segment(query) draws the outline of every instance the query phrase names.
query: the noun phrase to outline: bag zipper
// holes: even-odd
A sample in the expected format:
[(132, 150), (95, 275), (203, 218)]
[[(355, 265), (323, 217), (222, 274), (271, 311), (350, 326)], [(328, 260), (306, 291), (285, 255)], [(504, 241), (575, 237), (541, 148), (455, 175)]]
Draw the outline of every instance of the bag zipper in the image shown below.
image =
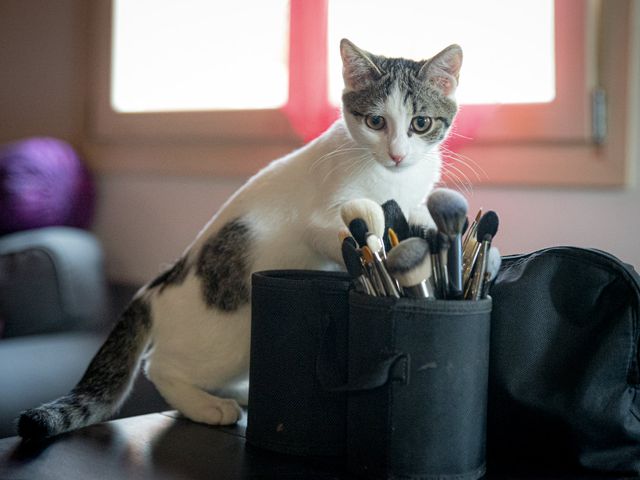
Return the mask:
[(500, 269), (510, 266), (519, 261), (535, 256), (548, 253), (554, 253), (565, 254), (583, 261), (586, 254), (595, 263), (607, 268), (611, 268), (628, 282), (636, 292), (636, 308), (635, 312), (636, 316), (635, 326), (636, 348), (636, 377), (633, 382), (637, 385), (640, 384), (640, 320), (638, 319), (640, 307), (640, 275), (634, 270), (632, 266), (623, 262), (615, 256), (605, 251), (594, 248), (588, 248), (569, 246), (556, 246), (545, 248), (528, 253), (507, 255), (502, 257), (503, 262)]

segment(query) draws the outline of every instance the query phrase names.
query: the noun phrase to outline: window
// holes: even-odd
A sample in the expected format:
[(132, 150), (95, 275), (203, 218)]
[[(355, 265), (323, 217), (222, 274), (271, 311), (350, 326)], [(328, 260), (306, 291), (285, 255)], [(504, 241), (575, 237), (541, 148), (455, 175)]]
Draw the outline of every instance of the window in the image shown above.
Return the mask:
[[(125, 161), (144, 169), (158, 162), (150, 152), (144, 162), (134, 160), (157, 148), (167, 161), (173, 156), (204, 159), (212, 151), (217, 152), (216, 172), (249, 174), (266, 161), (319, 134), (337, 115), (341, 83), (338, 41), (344, 35), (373, 53), (424, 58), (453, 42), (461, 44), (466, 54), (458, 97), (462, 105), (451, 146), (472, 159), (487, 175), (470, 172), (471, 182), (617, 185), (625, 179), (624, 109), (613, 107), (624, 104), (631, 0), (624, 0), (599, 11), (597, 1), (569, 0), (453, 0), (445, 5), (431, 0), (403, 0), (395, 3), (382, 0), (282, 0), (237, 3), (206, 0), (114, 0), (96, 3), (96, 100), (92, 114), (92, 147), (108, 162), (116, 149), (121, 166)], [(592, 93), (595, 87), (605, 88), (609, 105), (609, 136), (603, 145), (594, 145), (592, 127)]]
[[(428, 57), (450, 44), (460, 44), (464, 50), (463, 79), (456, 95), (460, 104), (497, 104), (548, 103), (555, 99), (554, 0), (485, 0), (481, 2), (465, 0), (450, 0), (445, 4), (432, 0), (403, 0), (401, 9), (386, 0), (368, 0), (365, 9), (359, 0), (329, 0), (328, 45), (337, 45), (341, 38), (346, 37), (370, 51), (388, 56), (405, 56), (416, 59)], [(342, 83), (340, 58), (332, 50), (328, 56), (331, 100), (337, 106), (340, 102)]]
[(113, 16), (111, 105), (115, 111), (122, 113), (213, 110), (235, 110), (279, 108), (286, 103), (288, 91), (287, 44), (289, 9), (287, 0), (276, 0), (252, 2), (244, 8), (239, 8), (235, 2), (213, 2), (209, 0), (192, 0), (181, 2), (173, 0), (113, 0)]

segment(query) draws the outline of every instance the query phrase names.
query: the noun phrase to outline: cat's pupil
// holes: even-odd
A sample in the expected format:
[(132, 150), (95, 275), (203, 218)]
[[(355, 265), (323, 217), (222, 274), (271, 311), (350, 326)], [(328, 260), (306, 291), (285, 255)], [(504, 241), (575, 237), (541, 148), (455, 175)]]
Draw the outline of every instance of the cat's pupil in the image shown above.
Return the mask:
[(367, 115), (365, 118), (365, 122), (368, 127), (374, 130), (382, 130), (385, 126), (385, 121), (384, 117), (377, 115)]
[(415, 116), (412, 120), (411, 126), (412, 130), (420, 134), (425, 133), (431, 129), (432, 123), (432, 119), (429, 117), (419, 116)]

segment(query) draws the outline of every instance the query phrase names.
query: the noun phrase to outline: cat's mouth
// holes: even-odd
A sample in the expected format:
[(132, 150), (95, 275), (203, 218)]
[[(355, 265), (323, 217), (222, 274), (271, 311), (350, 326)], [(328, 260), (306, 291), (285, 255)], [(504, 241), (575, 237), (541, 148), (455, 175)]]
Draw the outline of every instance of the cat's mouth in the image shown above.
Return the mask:
[(388, 159), (382, 162), (381, 162), (384, 167), (389, 170), (394, 171), (400, 171), (405, 169), (410, 166), (412, 162), (408, 160), (404, 160), (400, 162), (395, 162), (392, 160)]

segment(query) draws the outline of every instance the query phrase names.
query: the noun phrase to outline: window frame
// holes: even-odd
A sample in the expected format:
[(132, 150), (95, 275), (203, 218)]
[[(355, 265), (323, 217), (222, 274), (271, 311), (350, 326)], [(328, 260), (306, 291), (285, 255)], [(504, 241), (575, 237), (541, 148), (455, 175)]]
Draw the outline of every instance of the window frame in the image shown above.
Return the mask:
[[(462, 107), (456, 131), (464, 137), (478, 138), (455, 147), (458, 153), (472, 159), (474, 166), (465, 173), (472, 184), (624, 186), (628, 180), (627, 141), (625, 107), (628, 91), (628, 71), (631, 0), (614, 1), (602, 10), (600, 42), (596, 49), (594, 39), (589, 37), (592, 10), (581, 0), (556, 0), (557, 65), (572, 59), (572, 69), (557, 69), (557, 100), (551, 104), (486, 106), (472, 105)], [(295, 14), (297, 27), (292, 22), (290, 56), (297, 55), (297, 62), (290, 62), (290, 80), (298, 84), (299, 90), (290, 89), (289, 103), (282, 109), (143, 113), (117, 113), (110, 106), (112, 2), (95, 0), (91, 9), (91, 33), (90, 92), (91, 96), (84, 148), (91, 164), (98, 171), (212, 174), (247, 176), (274, 159), (301, 145), (308, 134), (295, 128), (291, 118), (302, 113), (298, 107), (318, 86), (308, 79), (318, 75), (317, 66), (326, 62), (326, 25), (322, 25), (322, 14), (326, 20), (326, 1), (292, 0), (291, 8), (303, 9)], [(609, 104), (609, 137), (603, 145), (595, 145), (591, 139), (590, 89), (597, 84), (607, 89)], [(329, 117), (336, 114), (325, 91), (315, 92), (316, 102), (308, 107), (313, 114)], [(311, 58), (294, 49), (304, 48), (295, 38), (302, 31), (314, 45), (322, 45)], [(579, 38), (581, 48), (577, 56), (567, 37)], [(557, 122), (542, 121), (553, 117)]]

